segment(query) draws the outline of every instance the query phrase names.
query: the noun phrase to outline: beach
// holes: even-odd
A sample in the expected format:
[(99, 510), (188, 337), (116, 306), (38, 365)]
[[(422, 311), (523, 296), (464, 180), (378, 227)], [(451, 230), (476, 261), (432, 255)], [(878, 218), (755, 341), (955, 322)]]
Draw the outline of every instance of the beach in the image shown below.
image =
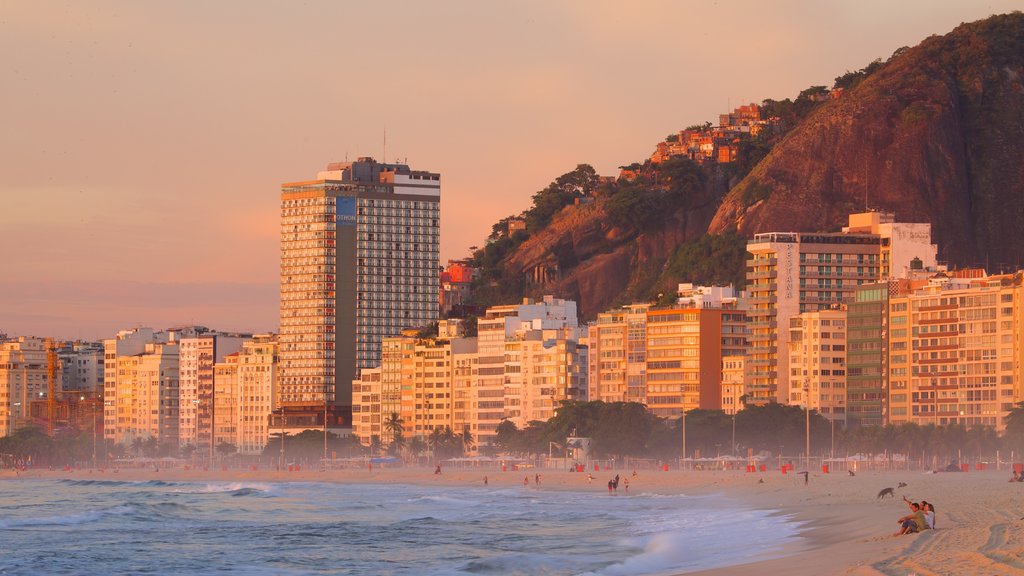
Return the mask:
[[(330, 471), (217, 470), (145, 469), (51, 471), (1, 472), (0, 478), (15, 478), (187, 482), (312, 482), (428, 485), (449, 487), (485, 485), (495, 489), (516, 487), (531, 490), (567, 490), (593, 494), (595, 498), (609, 498), (607, 481), (616, 474), (629, 479), (628, 491), (620, 483), (617, 496), (653, 494), (721, 495), (756, 509), (771, 510), (800, 523), (800, 537), (770, 558), (738, 566), (693, 572), (702, 576), (786, 574), (795, 576), (833, 574), (867, 575), (1024, 574), (1024, 538), (1018, 529), (1024, 522), (1024, 484), (1007, 482), (1010, 470), (934, 473), (899, 471), (862, 471), (851, 477), (845, 472), (812, 472), (806, 485), (802, 474), (778, 472), (640, 470), (636, 476), (625, 470), (591, 472), (594, 481), (587, 481), (588, 474), (548, 469), (532, 469), (504, 472), (487, 468), (446, 468), (436, 475), (433, 468), (375, 468)], [(902, 500), (903, 495), (914, 501), (923, 499), (935, 504), (937, 529), (907, 536), (891, 536), (898, 528), (896, 520), (910, 511)], [(880, 489), (894, 487), (895, 497), (877, 498)], [(540, 474), (540, 485), (535, 484), (535, 474)], [(526, 477), (530, 487), (522, 486)], [(896, 488), (901, 481), (908, 486)]]

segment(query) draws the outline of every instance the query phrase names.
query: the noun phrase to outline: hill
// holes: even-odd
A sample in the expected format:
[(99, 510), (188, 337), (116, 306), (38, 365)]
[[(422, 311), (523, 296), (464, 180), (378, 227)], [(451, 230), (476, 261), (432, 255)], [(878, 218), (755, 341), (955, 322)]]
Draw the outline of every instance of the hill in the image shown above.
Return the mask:
[[(616, 304), (668, 295), (679, 281), (743, 283), (746, 238), (763, 231), (837, 231), (849, 213), (867, 208), (894, 212), (900, 221), (931, 221), (941, 258), (953, 265), (1019, 266), (1024, 246), (1024, 14), (1014, 13), (960, 26), (945, 36), (933, 36), (914, 48), (898, 50), (887, 62), (871, 62), (864, 70), (839, 75), (831, 92), (820, 86), (803, 91), (795, 101), (764, 101), (760, 107), (773, 117), (775, 130), (740, 143), (736, 162), (698, 164), (685, 157), (628, 166), (616, 181), (601, 180), (589, 166), (581, 165), (536, 194), (531, 209), (498, 223), (484, 248), (473, 254), (480, 271), (474, 298), (482, 306), (548, 293), (577, 300), (585, 319)], [(511, 220), (520, 220), (524, 226), (512, 232)]]
[(839, 229), (849, 212), (869, 208), (894, 212), (899, 221), (931, 221), (941, 258), (955, 264), (1020, 265), (1024, 246), (1024, 72), (1024, 15), (1016, 13), (961, 26), (945, 36), (931, 37), (916, 47), (901, 51), (842, 97), (823, 104), (791, 131), (725, 198), (708, 230), (713, 234), (735, 229), (747, 237), (762, 231), (810, 231)]

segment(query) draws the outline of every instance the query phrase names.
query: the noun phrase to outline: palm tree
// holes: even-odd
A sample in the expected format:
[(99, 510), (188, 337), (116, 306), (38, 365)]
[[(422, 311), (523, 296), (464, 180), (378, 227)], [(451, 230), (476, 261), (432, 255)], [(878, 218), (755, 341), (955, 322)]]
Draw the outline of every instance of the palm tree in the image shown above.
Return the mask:
[(417, 436), (412, 438), (409, 444), (409, 450), (412, 456), (418, 461), (420, 455), (426, 450), (427, 446), (426, 442), (420, 437)]
[(404, 443), (403, 433), (404, 431), (404, 421), (396, 412), (392, 412), (389, 417), (385, 420), (384, 425), (385, 430), (390, 433), (392, 441), (391, 446), (392, 450), (400, 449)]
[(442, 434), (442, 429), (434, 427), (428, 437), (427, 443), (432, 452), (432, 456), (437, 459), (444, 444), (444, 440)]
[(159, 451), (159, 443), (158, 439), (154, 436), (150, 436), (143, 444), (143, 449), (146, 455), (152, 458), (157, 456)]
[(145, 446), (145, 441), (141, 438), (137, 437), (132, 440), (131, 445), (131, 449), (136, 455), (142, 456), (144, 452)]
[(451, 456), (456, 449), (456, 436), (451, 427), (446, 425), (441, 433), (442, 445), (442, 450), (446, 456)]
[(470, 430), (470, 426), (468, 425), (464, 425), (462, 435), (461, 433), (460, 438), (462, 445), (462, 449), (464, 454), (472, 451), (474, 447), (474, 437)]
[(382, 443), (380, 435), (371, 435), (370, 444), (371, 457), (379, 455), (382, 449)]

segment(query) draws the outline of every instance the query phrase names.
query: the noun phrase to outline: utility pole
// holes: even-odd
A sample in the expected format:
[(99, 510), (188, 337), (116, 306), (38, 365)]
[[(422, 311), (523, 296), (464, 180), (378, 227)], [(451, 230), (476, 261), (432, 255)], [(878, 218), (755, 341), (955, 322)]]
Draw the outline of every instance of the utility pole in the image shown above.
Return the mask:
[(682, 452), (681, 469), (685, 467), (685, 461), (687, 453), (686, 446), (686, 411), (684, 406), (682, 410), (682, 416), (681, 420), (682, 424)]

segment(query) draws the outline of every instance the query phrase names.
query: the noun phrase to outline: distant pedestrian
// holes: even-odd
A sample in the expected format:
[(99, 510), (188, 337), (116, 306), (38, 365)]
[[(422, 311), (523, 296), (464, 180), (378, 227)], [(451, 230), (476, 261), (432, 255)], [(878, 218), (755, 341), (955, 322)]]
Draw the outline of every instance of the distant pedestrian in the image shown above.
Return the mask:
[(623, 480), (624, 484), (624, 488), (627, 493), (629, 489), (629, 479), (627, 478)]
[(528, 487), (529, 483), (529, 477), (525, 475), (523, 483), (524, 487)]
[(486, 487), (488, 484), (488, 478), (485, 474), (484, 479), (484, 483)]
[(537, 474), (535, 476), (535, 483), (538, 487), (540, 484), (540, 476), (541, 475)]

